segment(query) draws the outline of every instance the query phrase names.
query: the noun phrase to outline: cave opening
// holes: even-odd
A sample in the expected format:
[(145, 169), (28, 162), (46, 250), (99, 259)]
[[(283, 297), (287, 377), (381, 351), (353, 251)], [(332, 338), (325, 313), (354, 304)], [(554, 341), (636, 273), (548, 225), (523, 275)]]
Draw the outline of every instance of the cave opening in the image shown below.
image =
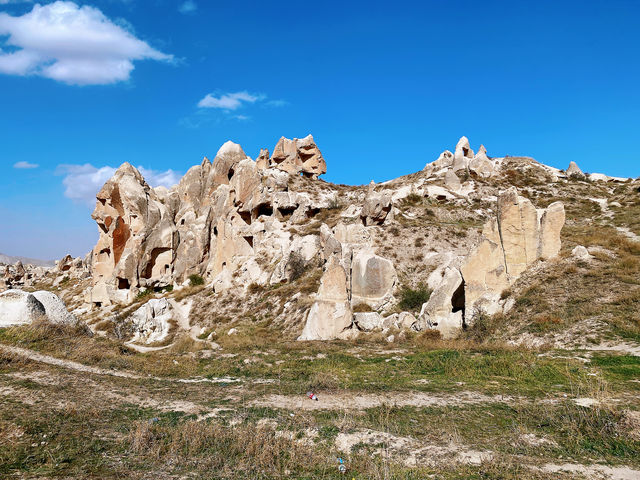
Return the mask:
[(267, 203), (262, 203), (257, 206), (253, 211), (254, 214), (254, 218), (257, 218), (261, 216), (272, 216), (273, 214), (273, 208), (271, 204)]
[(462, 316), (463, 325), (465, 325), (465, 291), (464, 286), (465, 284), (463, 280), (453, 294), (451, 299), (452, 313), (456, 313), (461, 310)]

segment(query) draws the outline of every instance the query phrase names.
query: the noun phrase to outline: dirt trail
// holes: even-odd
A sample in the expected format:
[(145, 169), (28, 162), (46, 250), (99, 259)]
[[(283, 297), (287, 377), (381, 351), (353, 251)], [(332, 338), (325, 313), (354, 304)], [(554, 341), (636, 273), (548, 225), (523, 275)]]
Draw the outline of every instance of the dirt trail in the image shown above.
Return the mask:
[(585, 475), (585, 478), (592, 479), (629, 480), (636, 480), (640, 479), (640, 470), (630, 468), (625, 466), (615, 467), (611, 467), (603, 465), (586, 465), (567, 463), (565, 464), (546, 464), (539, 468), (531, 467), (542, 471), (546, 473), (557, 473), (564, 472)]
[(465, 404), (498, 403), (513, 403), (516, 399), (505, 396), (489, 396), (473, 392), (461, 392), (454, 394), (432, 394), (424, 392), (390, 392), (383, 394), (376, 394), (341, 392), (335, 393), (319, 394), (319, 401), (312, 401), (304, 395), (269, 395), (253, 400), (249, 404), (253, 406), (265, 406), (286, 409), (295, 411), (304, 410), (359, 410), (378, 407), (384, 405), (400, 407), (408, 406), (423, 407), (428, 407), (432, 406), (441, 407)]
[(30, 360), (92, 374), (99, 375), (103, 375), (140, 380), (140, 379), (182, 383), (227, 383), (240, 382), (240, 379), (229, 377), (205, 378), (177, 379), (156, 377), (149, 375), (145, 376), (129, 372), (117, 370), (111, 370), (85, 365), (77, 362), (57, 358), (30, 350), (8, 345), (0, 344), (0, 350), (24, 357)]

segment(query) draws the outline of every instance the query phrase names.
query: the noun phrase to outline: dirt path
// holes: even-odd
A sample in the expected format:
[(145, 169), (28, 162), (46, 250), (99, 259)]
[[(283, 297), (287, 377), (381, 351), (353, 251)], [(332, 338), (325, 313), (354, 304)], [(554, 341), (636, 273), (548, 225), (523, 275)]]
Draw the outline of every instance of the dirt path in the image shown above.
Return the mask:
[(432, 394), (424, 392), (390, 392), (383, 394), (375, 394), (344, 392), (319, 394), (318, 401), (311, 400), (304, 395), (267, 395), (249, 402), (253, 406), (265, 406), (275, 408), (279, 408), (296, 411), (303, 410), (360, 410), (379, 407), (383, 405), (399, 407), (411, 406), (420, 407), (443, 407), (464, 404), (499, 403), (513, 403), (516, 399), (505, 396), (489, 396), (474, 392), (467, 392), (452, 394)]
[(182, 383), (229, 383), (240, 382), (240, 379), (229, 377), (205, 378), (175, 379), (150, 376), (145, 376), (129, 372), (117, 370), (111, 370), (85, 365), (77, 362), (57, 358), (30, 350), (8, 345), (0, 344), (0, 350), (16, 355), (24, 357), (30, 360), (87, 373), (98, 375), (102, 375), (133, 379), (138, 380), (151, 380)]
[(640, 479), (640, 470), (630, 468), (625, 466), (615, 467), (611, 467), (603, 465), (585, 465), (569, 463), (563, 464), (547, 464), (537, 469), (547, 473), (558, 473), (562, 472), (585, 475), (585, 478), (592, 479), (627, 480), (636, 480)]

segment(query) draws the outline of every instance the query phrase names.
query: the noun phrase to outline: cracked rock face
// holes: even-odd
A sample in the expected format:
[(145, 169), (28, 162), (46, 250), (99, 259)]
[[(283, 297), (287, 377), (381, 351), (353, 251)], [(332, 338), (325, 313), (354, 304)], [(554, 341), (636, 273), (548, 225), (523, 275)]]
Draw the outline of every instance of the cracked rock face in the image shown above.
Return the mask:
[(536, 210), (532, 203), (526, 198), (519, 196), (515, 187), (510, 187), (498, 197), (498, 212), (496, 217), (485, 224), (482, 241), (469, 255), (462, 264), (461, 271), (465, 284), (466, 305), (473, 305), (482, 298), (495, 301), (502, 291), (514, 283), (529, 265), (540, 259), (546, 260), (557, 255), (560, 249), (560, 232), (564, 224), (565, 218), (564, 205), (560, 202), (555, 202), (545, 209)]

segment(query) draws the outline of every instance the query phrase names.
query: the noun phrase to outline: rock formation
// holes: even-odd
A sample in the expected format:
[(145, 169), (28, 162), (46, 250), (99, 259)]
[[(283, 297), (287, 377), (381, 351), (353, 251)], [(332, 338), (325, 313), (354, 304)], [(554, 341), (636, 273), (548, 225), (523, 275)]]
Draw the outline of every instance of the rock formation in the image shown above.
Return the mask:
[(273, 153), (269, 162), (269, 166), (277, 168), (293, 175), (302, 174), (312, 178), (316, 178), (320, 175), (326, 173), (326, 163), (312, 137), (313, 136), (309, 135), (302, 139), (295, 139), (291, 140), (283, 137), (279, 140), (274, 149)]
[(77, 325), (78, 321), (76, 317), (68, 312), (64, 302), (56, 295), (47, 291), (39, 291), (32, 293), (25, 292), (21, 290), (8, 290), (0, 294), (0, 327), (5, 327), (14, 325), (29, 324), (36, 320), (43, 319), (47, 320), (52, 323), (70, 325)]
[(566, 172), (568, 176), (584, 177), (584, 174), (577, 164), (573, 161), (571, 161), (568, 168), (567, 168)]
[[(280, 138), (272, 152), (262, 148), (255, 162), (238, 145), (228, 141), (220, 148), (212, 162), (207, 158), (190, 169), (176, 186), (151, 188), (135, 168), (125, 162), (99, 192), (93, 216), (99, 227), (100, 237), (89, 258), (93, 286), (86, 291), (86, 301), (97, 307), (130, 303), (140, 291), (153, 290), (159, 295), (166, 289), (186, 287), (194, 276), (202, 277), (215, 295), (230, 290), (240, 297), (256, 285), (266, 289), (296, 280), (314, 268), (321, 283), (295, 321), (304, 324), (299, 340), (324, 340), (346, 337), (373, 330), (436, 328), (449, 337), (471, 322), (476, 311), (494, 313), (502, 308), (499, 296), (534, 262), (555, 257), (560, 249), (560, 232), (564, 223), (564, 206), (557, 202), (539, 211), (513, 187), (499, 193), (488, 181), (501, 180), (504, 165), (533, 170), (558, 182), (560, 174), (530, 159), (490, 158), (482, 145), (475, 154), (465, 136), (460, 139), (453, 153), (446, 151), (420, 173), (364, 188), (337, 186), (314, 180), (327, 170), (324, 159), (311, 135), (301, 139)], [(454, 221), (437, 222), (429, 208), (443, 205), (488, 219), (480, 236), (475, 231), (458, 246), (423, 245), (421, 237), (395, 251), (384, 248), (384, 239), (400, 225), (418, 223), (427, 237), (431, 224), (451, 225)], [(435, 266), (426, 282), (433, 291), (417, 318), (408, 311), (387, 315), (397, 307), (398, 268), (412, 249)], [(167, 339), (171, 309), (156, 301), (139, 309), (131, 319), (137, 343), (155, 343)], [(61, 275), (89, 269), (85, 263), (65, 256), (56, 266)], [(401, 210), (419, 201), (431, 206), (422, 210), (427, 222)], [(475, 202), (483, 209), (471, 211)]]
[(337, 338), (348, 328), (352, 325), (352, 311), (348, 297), (346, 272), (337, 256), (333, 256), (327, 264), (323, 275), (317, 297), (309, 312), (305, 326), (298, 340), (328, 340)]
[(128, 163), (123, 164), (98, 193), (96, 207), (92, 216), (99, 226), (100, 238), (92, 253), (93, 288), (87, 292), (87, 301), (99, 306), (131, 301), (138, 290), (159, 289), (185, 282), (190, 275), (199, 275), (215, 282), (219, 289), (229, 287), (230, 272), (242, 271), (246, 284), (286, 281), (288, 273), (286, 260), (273, 278), (259, 267), (255, 261), (263, 252), (288, 259), (298, 247), (306, 261), (310, 261), (316, 252), (308, 246), (316, 241), (312, 238), (296, 243), (282, 228), (282, 221), (295, 223), (306, 220), (329, 202), (329, 198), (315, 198), (305, 193), (289, 192), (289, 175), (302, 174), (313, 179), (326, 171), (326, 164), (311, 135), (301, 139), (281, 138), (267, 163), (267, 150), (261, 150), (258, 164), (251, 160), (237, 143), (227, 142), (221, 147), (212, 163), (206, 158), (197, 166), (191, 168), (176, 186), (170, 189), (150, 187), (139, 172)]
[(465, 285), (465, 301), (467, 305), (480, 308), (483, 302), (493, 307), (485, 307), (491, 314), (502, 291), (514, 283), (529, 265), (540, 259), (545, 260), (558, 255), (560, 247), (560, 233), (565, 221), (564, 205), (559, 202), (552, 203), (545, 209), (537, 210), (528, 199), (519, 196), (515, 187), (511, 187), (499, 196), (497, 204), (497, 216), (485, 224), (481, 242), (464, 261), (461, 270)]
[(172, 309), (166, 298), (159, 299), (151, 299), (139, 308), (129, 317), (128, 321), (131, 322), (131, 327), (133, 334), (131, 341), (135, 343), (152, 344), (165, 341), (169, 336), (172, 327), (173, 315)]

